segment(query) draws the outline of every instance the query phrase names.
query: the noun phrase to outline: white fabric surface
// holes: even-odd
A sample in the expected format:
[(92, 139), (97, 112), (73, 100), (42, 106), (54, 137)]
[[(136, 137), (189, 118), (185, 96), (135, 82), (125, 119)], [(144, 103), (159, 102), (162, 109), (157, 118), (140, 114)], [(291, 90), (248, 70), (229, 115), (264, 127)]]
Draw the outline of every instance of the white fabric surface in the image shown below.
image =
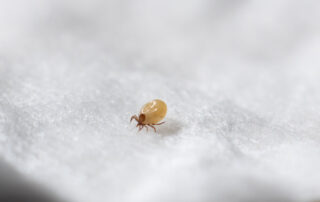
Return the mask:
[[(33, 0), (27, 1), (0, 1), (0, 156), (26, 176), (48, 187), (60, 195), (72, 201), (96, 202), (105, 201), (158, 202), (169, 201), (219, 202), (308, 201), (320, 198), (320, 22), (320, 1), (294, 1), (290, 0), (256, 1), (211, 0), (113, 1), (94, 0), (42, 1)], [(137, 114), (142, 104), (156, 98), (166, 100), (168, 107), (166, 124), (158, 127), (158, 134), (142, 132), (137, 133), (133, 123), (129, 124), (130, 115)]]

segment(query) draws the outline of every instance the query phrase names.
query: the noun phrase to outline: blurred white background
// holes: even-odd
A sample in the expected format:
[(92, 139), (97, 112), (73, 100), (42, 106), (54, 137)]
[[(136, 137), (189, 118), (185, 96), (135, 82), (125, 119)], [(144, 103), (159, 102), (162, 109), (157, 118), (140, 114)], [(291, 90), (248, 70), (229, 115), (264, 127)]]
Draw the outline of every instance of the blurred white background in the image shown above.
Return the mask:
[[(280, 0), (265, 1), (227, 0), (130, 1), (126, 0), (70, 0), (42, 1), (0, 0), (0, 153), (3, 158), (24, 175), (48, 187), (58, 194), (72, 201), (98, 202), (103, 201), (210, 201), (225, 202), (274, 201), (309, 201), (320, 198), (320, 58), (320, 2), (315, 0), (306, 1)], [(142, 132), (137, 135), (135, 126), (129, 124), (130, 116), (139, 112), (140, 106), (156, 97), (166, 101), (169, 109), (165, 125), (159, 127), (159, 134)]]

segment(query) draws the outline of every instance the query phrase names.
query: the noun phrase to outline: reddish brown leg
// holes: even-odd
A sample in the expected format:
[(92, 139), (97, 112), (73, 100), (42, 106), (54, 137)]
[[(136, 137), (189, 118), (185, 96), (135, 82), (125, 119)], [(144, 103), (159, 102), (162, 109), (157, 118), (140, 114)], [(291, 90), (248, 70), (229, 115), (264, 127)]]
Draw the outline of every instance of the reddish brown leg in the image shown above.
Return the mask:
[(135, 115), (133, 115), (130, 120), (131, 123), (134, 118), (137, 122), (139, 122), (138, 119), (139, 118)]
[(143, 125), (139, 125), (139, 131), (138, 129), (139, 133), (143, 128), (144, 126)]
[(154, 132), (156, 132), (156, 128), (152, 125), (147, 125), (153, 128), (154, 130)]

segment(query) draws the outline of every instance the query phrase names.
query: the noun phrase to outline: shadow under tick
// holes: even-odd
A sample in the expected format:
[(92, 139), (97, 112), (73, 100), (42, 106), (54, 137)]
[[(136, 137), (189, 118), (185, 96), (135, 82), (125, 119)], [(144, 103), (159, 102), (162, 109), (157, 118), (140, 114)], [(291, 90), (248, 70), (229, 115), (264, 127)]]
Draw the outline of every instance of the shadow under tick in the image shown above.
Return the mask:
[(167, 119), (166, 121), (165, 119), (165, 124), (161, 125), (162, 126), (157, 127), (157, 133), (163, 136), (166, 136), (177, 135), (177, 133), (181, 130), (182, 126), (181, 123), (173, 119)]

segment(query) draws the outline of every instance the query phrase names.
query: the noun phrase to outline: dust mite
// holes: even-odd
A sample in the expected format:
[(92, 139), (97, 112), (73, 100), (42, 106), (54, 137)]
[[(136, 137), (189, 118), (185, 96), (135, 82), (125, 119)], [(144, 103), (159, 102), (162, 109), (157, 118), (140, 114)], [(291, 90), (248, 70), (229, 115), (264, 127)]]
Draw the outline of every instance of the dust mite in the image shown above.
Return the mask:
[(161, 100), (157, 99), (147, 103), (141, 108), (139, 116), (135, 115), (131, 116), (130, 123), (134, 118), (137, 122), (136, 128), (137, 127), (139, 127), (139, 131), (141, 131), (145, 126), (147, 130), (148, 132), (148, 127), (149, 127), (153, 128), (156, 133), (156, 128), (153, 126), (162, 124), (166, 122), (164, 122), (158, 123), (165, 117), (167, 110), (167, 106), (165, 102)]

